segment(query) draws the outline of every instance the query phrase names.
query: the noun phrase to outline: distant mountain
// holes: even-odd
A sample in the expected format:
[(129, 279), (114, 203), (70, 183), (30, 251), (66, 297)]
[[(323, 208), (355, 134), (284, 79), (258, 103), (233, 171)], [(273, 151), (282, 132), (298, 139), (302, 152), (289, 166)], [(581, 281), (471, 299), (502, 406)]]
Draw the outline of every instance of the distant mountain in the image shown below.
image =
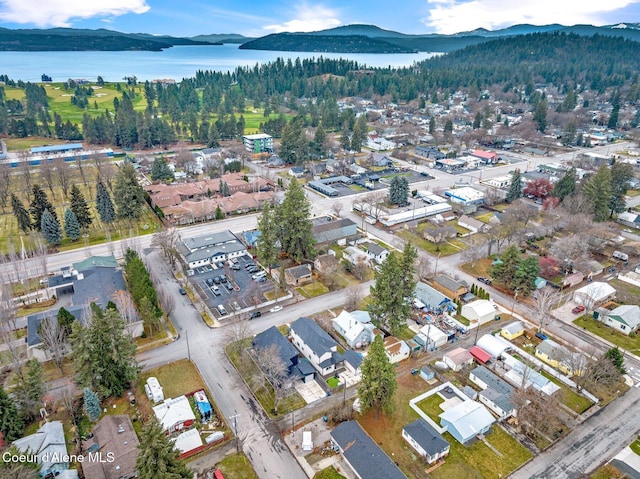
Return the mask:
[(199, 42), (208, 42), (214, 44), (223, 44), (227, 43), (236, 44), (242, 44), (254, 39), (255, 38), (250, 37), (246, 37), (242, 35), (238, 34), (207, 34), (205, 35), (198, 35), (190, 38), (191, 40)]
[(210, 45), (210, 42), (196, 41), (186, 38), (166, 36), (157, 36), (141, 33), (129, 34), (103, 29), (92, 30), (84, 29), (59, 28), (45, 29), (12, 29), (0, 28), (0, 51), (122, 51), (137, 50), (158, 51), (177, 45)]
[[(482, 28), (450, 35), (438, 34), (406, 34), (380, 28), (374, 25), (359, 24), (347, 25), (314, 32), (273, 34), (242, 44), (240, 48), (246, 49), (325, 52), (348, 53), (402, 53), (418, 51), (433, 52), (449, 52), (494, 39), (538, 33), (559, 32), (590, 36), (595, 34), (621, 37), (640, 42), (640, 23), (626, 23), (599, 27), (587, 25), (564, 26), (559, 24), (541, 25), (521, 24), (502, 29), (492, 31)], [(390, 45), (401, 48), (398, 50), (390, 49)]]

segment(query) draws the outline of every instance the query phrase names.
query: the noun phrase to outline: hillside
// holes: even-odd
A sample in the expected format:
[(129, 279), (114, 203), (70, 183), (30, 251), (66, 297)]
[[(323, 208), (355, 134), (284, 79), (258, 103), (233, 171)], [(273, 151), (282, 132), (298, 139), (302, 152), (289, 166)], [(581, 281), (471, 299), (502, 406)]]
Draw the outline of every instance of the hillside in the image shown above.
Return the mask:
[(259, 50), (284, 51), (323, 52), (338, 53), (415, 53), (416, 49), (386, 41), (386, 39), (372, 38), (362, 35), (340, 35), (338, 42), (335, 35), (303, 34), (279, 33), (281, 34), (273, 34), (244, 43), (238, 48), (242, 49)]
[(208, 42), (214, 44), (241, 44), (254, 39), (253, 38), (244, 36), (239, 34), (205, 34), (203, 35), (199, 35), (189, 38), (192, 40), (198, 42)]

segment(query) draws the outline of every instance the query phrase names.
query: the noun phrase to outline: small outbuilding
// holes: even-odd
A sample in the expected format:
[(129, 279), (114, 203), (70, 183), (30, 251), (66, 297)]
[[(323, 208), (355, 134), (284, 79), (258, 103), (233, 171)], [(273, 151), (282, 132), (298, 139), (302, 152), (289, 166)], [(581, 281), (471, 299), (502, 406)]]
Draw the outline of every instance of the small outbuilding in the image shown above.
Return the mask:
[(520, 321), (515, 321), (508, 324), (503, 327), (500, 332), (501, 336), (509, 340), (512, 340), (524, 334), (525, 330), (524, 324)]
[(469, 320), (472, 325), (481, 325), (486, 323), (495, 319), (496, 315), (496, 309), (494, 303), (488, 300), (480, 299), (469, 303), (462, 306), (461, 315), (465, 318)]
[(473, 357), (467, 349), (460, 347), (448, 352), (443, 355), (443, 361), (448, 367), (454, 371), (459, 371), (465, 367), (471, 365), (473, 362)]

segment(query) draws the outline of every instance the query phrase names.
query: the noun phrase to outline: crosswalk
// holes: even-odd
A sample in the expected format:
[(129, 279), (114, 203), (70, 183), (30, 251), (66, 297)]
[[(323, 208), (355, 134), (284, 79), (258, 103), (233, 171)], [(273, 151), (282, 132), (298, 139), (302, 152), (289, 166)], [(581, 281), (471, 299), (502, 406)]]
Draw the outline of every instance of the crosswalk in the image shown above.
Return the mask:
[(640, 369), (634, 368), (633, 366), (629, 366), (628, 368), (627, 366), (627, 374), (633, 379), (635, 387), (640, 389)]

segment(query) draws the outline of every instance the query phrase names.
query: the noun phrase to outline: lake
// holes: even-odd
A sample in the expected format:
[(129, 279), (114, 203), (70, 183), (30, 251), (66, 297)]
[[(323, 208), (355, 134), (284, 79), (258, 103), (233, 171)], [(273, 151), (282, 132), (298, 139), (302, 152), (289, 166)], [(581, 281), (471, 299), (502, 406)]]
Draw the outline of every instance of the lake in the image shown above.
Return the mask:
[(370, 67), (396, 67), (409, 66), (416, 62), (432, 57), (433, 53), (422, 52), (415, 54), (359, 54), (304, 52), (286, 52), (251, 50), (241, 50), (235, 43), (218, 46), (176, 46), (160, 52), (140, 51), (104, 51), (0, 52), (0, 74), (6, 74), (10, 79), (37, 82), (41, 81), (41, 74), (47, 74), (56, 82), (61, 82), (71, 78), (95, 81), (99, 75), (106, 81), (120, 81), (126, 76), (136, 76), (139, 81), (158, 79), (178, 79), (194, 77), (197, 70), (231, 71), (238, 66), (251, 66), (272, 61), (279, 57), (288, 58), (316, 58), (321, 56), (332, 59), (347, 58)]

